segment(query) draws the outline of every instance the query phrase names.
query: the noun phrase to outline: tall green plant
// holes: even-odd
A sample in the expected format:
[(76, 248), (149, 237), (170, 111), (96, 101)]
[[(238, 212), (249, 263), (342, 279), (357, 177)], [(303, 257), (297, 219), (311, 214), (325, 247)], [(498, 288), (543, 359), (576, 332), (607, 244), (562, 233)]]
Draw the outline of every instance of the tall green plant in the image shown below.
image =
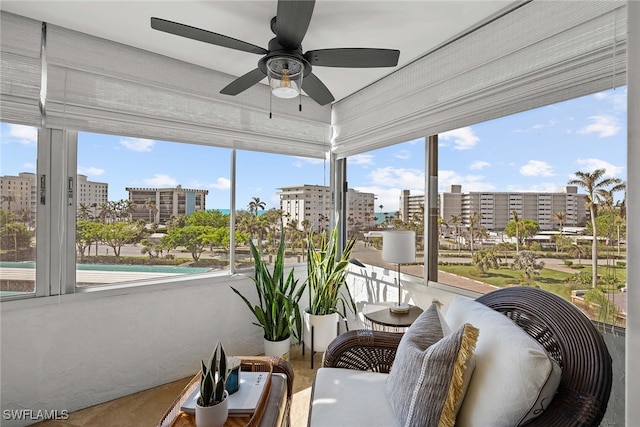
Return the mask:
[(355, 236), (351, 238), (346, 244), (342, 254), (338, 258), (339, 248), (338, 235), (336, 226), (328, 237), (324, 230), (320, 235), (320, 242), (318, 247), (315, 246), (313, 230), (308, 234), (307, 259), (307, 282), (309, 289), (309, 304), (308, 313), (315, 315), (324, 315), (338, 312), (345, 318), (347, 306), (354, 314), (356, 310), (356, 305), (346, 284), (349, 260), (356, 242)]
[(239, 295), (254, 315), (257, 321), (252, 323), (264, 329), (264, 338), (270, 341), (281, 341), (293, 335), (296, 340), (300, 339), (302, 331), (302, 321), (299, 306), (299, 301), (304, 290), (304, 286), (298, 287), (298, 279), (294, 278), (294, 269), (292, 268), (286, 278), (284, 272), (285, 240), (284, 232), (282, 231), (272, 273), (270, 272), (267, 265), (262, 259), (260, 253), (250, 239), (250, 247), (254, 262), (254, 275), (252, 279), (255, 284), (259, 304), (253, 305), (237, 289), (230, 287), (234, 292)]

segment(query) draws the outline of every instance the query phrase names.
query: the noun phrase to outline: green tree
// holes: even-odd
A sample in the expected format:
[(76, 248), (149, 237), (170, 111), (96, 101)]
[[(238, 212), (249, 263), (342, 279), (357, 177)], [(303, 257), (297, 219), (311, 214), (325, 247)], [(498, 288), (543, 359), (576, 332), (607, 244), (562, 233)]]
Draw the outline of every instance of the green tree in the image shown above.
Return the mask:
[(598, 233), (596, 221), (597, 215), (598, 205), (606, 196), (607, 192), (611, 194), (618, 191), (623, 191), (625, 188), (623, 181), (617, 178), (605, 178), (606, 170), (604, 169), (597, 169), (590, 173), (578, 171), (574, 173), (575, 178), (568, 181), (568, 185), (576, 185), (585, 189), (587, 193), (585, 203), (590, 212), (592, 235), (592, 287), (595, 288), (597, 284), (597, 272), (598, 256), (597, 239)]
[(210, 210), (208, 211), (196, 211), (191, 213), (186, 219), (186, 224), (190, 225), (205, 226), (210, 226), (216, 228), (227, 227), (228, 229), (229, 225), (230, 215), (226, 214), (216, 210)]
[(536, 221), (528, 219), (522, 219), (518, 218), (516, 213), (514, 221), (510, 221), (505, 228), (504, 233), (509, 237), (516, 237), (516, 253), (520, 252), (519, 251), (519, 247), (523, 245), (525, 239), (532, 236), (536, 235), (540, 230), (538, 223)]
[(76, 224), (76, 246), (82, 261), (84, 261), (85, 255), (85, 250), (90, 250), (92, 244), (99, 241), (102, 232), (103, 224), (97, 222), (85, 220), (78, 220)]
[(101, 233), (101, 239), (105, 244), (113, 249), (116, 259), (119, 258), (121, 249), (125, 244), (133, 242), (138, 235), (140, 230), (137, 225), (124, 222), (116, 222), (111, 224), (104, 224)]
[(544, 262), (540, 261), (539, 263), (537, 260), (537, 255), (531, 251), (524, 250), (517, 254), (511, 266), (512, 270), (524, 270), (525, 280), (531, 280), (532, 276), (538, 274), (541, 269), (544, 268)]
[(210, 226), (204, 226), (188, 225), (184, 227), (170, 229), (166, 235), (162, 239), (162, 243), (171, 248), (183, 247), (191, 253), (193, 260), (197, 262), (208, 243), (207, 238), (214, 230), (214, 228)]
[(3, 213), (0, 217), (0, 248), (8, 250), (10, 247), (14, 254), (14, 261), (19, 261), (19, 254), (21, 250), (31, 249), (31, 241), (33, 237), (33, 233), (27, 229), (25, 225), (15, 221), (15, 215), (8, 211), (0, 211)]

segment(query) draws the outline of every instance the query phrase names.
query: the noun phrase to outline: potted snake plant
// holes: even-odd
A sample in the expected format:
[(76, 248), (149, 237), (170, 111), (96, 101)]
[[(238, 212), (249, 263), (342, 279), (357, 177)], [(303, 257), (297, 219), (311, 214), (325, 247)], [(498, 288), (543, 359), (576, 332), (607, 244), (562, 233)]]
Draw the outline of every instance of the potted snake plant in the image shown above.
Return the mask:
[(298, 280), (294, 276), (293, 268), (285, 275), (284, 261), (285, 255), (285, 237), (282, 231), (272, 271), (269, 270), (267, 263), (263, 260), (253, 241), (249, 241), (251, 251), (254, 261), (254, 274), (252, 278), (257, 294), (258, 304), (253, 304), (235, 288), (231, 287), (234, 292), (240, 296), (256, 319), (255, 324), (263, 329), (264, 337), (265, 355), (288, 359), (289, 355), (292, 337), (299, 341), (302, 334), (302, 319), (299, 304), (305, 286), (298, 286)]
[[(341, 316), (345, 318), (348, 310), (356, 314), (356, 305), (346, 284), (349, 261), (356, 242), (355, 235), (350, 238), (341, 254), (339, 254), (338, 230), (336, 226), (328, 236), (325, 231), (315, 236), (312, 230), (308, 235), (307, 258), (307, 282), (309, 297), (309, 305), (304, 312), (304, 343), (313, 351), (324, 351), (328, 345), (338, 334), (337, 324)], [(313, 329), (313, 340), (311, 335)]]
[(197, 399), (195, 413), (197, 427), (222, 427), (228, 418), (228, 392), (225, 388), (228, 375), (227, 361), (225, 352), (221, 343), (218, 341), (207, 364), (202, 360), (200, 384), (200, 397)]

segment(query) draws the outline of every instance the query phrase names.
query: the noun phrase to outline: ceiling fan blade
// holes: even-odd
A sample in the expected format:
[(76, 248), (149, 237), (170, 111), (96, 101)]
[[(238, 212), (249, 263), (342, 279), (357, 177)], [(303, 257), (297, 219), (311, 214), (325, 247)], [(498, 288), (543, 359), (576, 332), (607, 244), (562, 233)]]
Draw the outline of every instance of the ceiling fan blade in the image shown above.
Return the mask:
[(180, 36), (236, 50), (263, 55), (269, 52), (266, 49), (249, 43), (226, 36), (191, 26), (174, 22), (159, 18), (151, 17), (151, 26), (153, 29)]
[(302, 88), (306, 93), (310, 97), (320, 105), (325, 105), (330, 103), (335, 100), (332, 94), (319, 78), (312, 73), (311, 73), (303, 78)]
[(311, 18), (316, 0), (289, 1), (291, 0), (278, 0), (276, 20), (276, 37), (278, 42), (283, 46), (290, 49), (295, 49), (299, 47), (307, 31)]
[(266, 75), (258, 68), (257, 68), (238, 78), (232, 82), (220, 91), (220, 93), (228, 95), (236, 95), (246, 90), (261, 81)]
[(304, 58), (313, 66), (319, 66), (356, 68), (391, 67), (396, 66), (398, 62), (400, 50), (384, 49), (362, 48), (337, 48), (335, 49), (328, 49), (312, 50), (305, 53)]

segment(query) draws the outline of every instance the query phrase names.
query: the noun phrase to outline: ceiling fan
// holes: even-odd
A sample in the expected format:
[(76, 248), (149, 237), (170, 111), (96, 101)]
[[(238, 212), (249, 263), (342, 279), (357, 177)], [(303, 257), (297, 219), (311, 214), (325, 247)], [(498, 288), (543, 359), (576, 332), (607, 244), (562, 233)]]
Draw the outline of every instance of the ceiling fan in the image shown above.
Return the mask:
[(155, 17), (151, 17), (151, 27), (156, 30), (228, 48), (264, 56), (258, 62), (257, 68), (238, 78), (222, 89), (220, 93), (228, 95), (237, 95), (261, 81), (265, 76), (269, 78), (269, 84), (274, 95), (283, 98), (293, 98), (299, 96), (302, 90), (320, 105), (325, 105), (335, 100), (332, 94), (319, 78), (312, 73), (312, 66), (320, 66), (354, 68), (389, 67), (397, 66), (400, 50), (365, 48), (340, 48), (313, 50), (303, 53), (301, 43), (307, 31), (315, 4), (315, 0), (301, 1), (279, 0), (277, 6), (277, 14), (271, 21), (271, 30), (276, 36), (268, 42), (268, 49), (210, 31)]

